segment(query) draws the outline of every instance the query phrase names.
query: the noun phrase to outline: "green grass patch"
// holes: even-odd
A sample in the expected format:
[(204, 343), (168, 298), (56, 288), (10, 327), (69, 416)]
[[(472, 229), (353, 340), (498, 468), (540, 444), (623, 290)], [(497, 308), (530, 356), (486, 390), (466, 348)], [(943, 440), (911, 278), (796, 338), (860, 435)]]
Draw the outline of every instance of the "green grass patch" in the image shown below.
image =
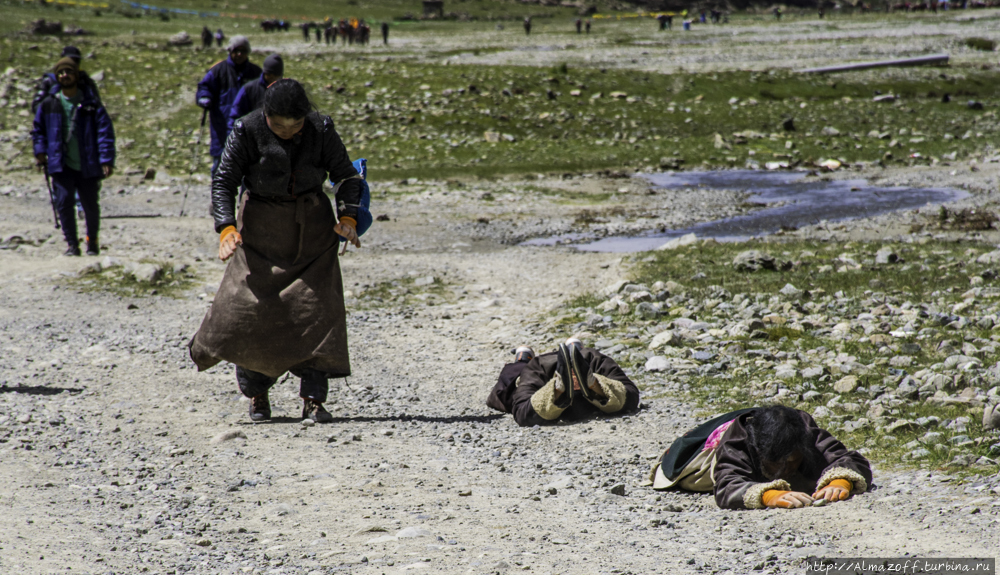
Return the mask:
[(198, 280), (197, 276), (184, 266), (176, 268), (171, 263), (143, 260), (140, 264), (152, 264), (161, 270), (153, 281), (139, 281), (128, 266), (116, 266), (98, 270), (96, 269), (65, 280), (67, 286), (80, 292), (106, 292), (122, 297), (148, 297), (157, 295), (179, 299), (188, 296)]
[[(835, 243), (816, 241), (781, 241), (771, 239), (737, 243), (701, 243), (676, 250), (644, 254), (634, 269), (635, 281), (650, 285), (657, 281), (675, 281), (700, 292), (716, 285), (733, 293), (775, 294), (787, 284), (822, 295), (842, 294), (848, 298), (859, 298), (877, 292), (905, 297), (914, 302), (940, 299), (946, 302), (958, 302), (970, 287), (970, 277), (989, 272), (992, 266), (975, 263), (975, 255), (989, 251), (980, 245), (955, 242), (933, 242), (926, 244)], [(752, 272), (737, 271), (732, 263), (737, 254), (750, 249), (760, 250), (781, 262), (790, 262), (791, 268), (783, 271), (763, 270)], [(875, 252), (885, 247), (891, 248), (902, 260), (894, 264), (874, 265)]]
[(996, 42), (985, 38), (977, 37), (964, 39), (964, 44), (968, 47), (976, 50), (992, 52), (996, 49)]
[[(332, 115), (352, 157), (368, 157), (373, 179), (474, 177), (488, 178), (503, 174), (590, 172), (605, 169), (658, 169), (661, 157), (677, 158), (681, 167), (742, 167), (748, 162), (780, 161), (805, 164), (831, 156), (847, 162), (882, 161), (904, 165), (959, 160), (985, 154), (998, 124), (994, 108), (1000, 101), (1000, 72), (958, 65), (943, 69), (878, 70), (841, 74), (834, 79), (792, 74), (784, 71), (661, 74), (581, 66), (534, 67), (423, 63), (402, 48), (317, 48), (313, 51), (285, 56), (287, 74), (304, 82), (319, 111)], [(210, 161), (206, 150), (195, 145), (200, 111), (193, 103), (193, 90), (207, 69), (224, 55), (218, 50), (166, 47), (167, 36), (184, 28), (196, 33), (202, 20), (161, 22), (112, 14), (95, 17), (89, 12), (67, 10), (96, 35), (73, 38), (85, 54), (84, 70), (103, 73), (102, 96), (115, 122), (121, 168), (130, 169), (157, 168), (177, 175), (204, 171)], [(0, 127), (23, 134), (30, 130), (30, 117), (25, 115), (33, 82), (56, 61), (61, 41), (9, 33), (0, 40), (0, 50), (11, 56), (14, 106), (0, 109)], [(44, 9), (3, 5), (12, 9), (7, 30), (17, 29)], [(452, 23), (424, 23), (406, 33), (432, 35), (457, 30)], [(281, 48), (295, 36), (253, 33), (253, 43)], [(19, 156), (12, 169), (30, 168), (30, 141), (12, 143)], [(465, 23), (487, 36), (494, 33), (486, 23)], [(894, 94), (895, 102), (873, 102), (875, 94)], [(974, 111), (959, 101), (981, 101), (986, 108)], [(502, 48), (486, 41), (468, 51)], [(793, 117), (795, 131), (783, 130), (782, 122)], [(242, 33), (248, 22), (236, 30), (228, 20), (226, 33)], [(840, 135), (824, 135), (826, 127), (836, 128)], [(608, 30), (626, 30), (621, 23)]]

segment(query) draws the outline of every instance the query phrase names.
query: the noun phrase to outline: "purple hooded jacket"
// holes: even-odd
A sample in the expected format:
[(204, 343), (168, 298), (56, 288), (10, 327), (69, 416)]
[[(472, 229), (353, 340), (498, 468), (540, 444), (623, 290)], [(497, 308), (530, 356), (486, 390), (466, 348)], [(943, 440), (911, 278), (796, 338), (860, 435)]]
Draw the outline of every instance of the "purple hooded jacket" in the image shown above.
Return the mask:
[[(114, 166), (116, 154), (114, 129), (111, 120), (104, 107), (90, 90), (80, 89), (83, 99), (77, 110), (74, 126), (79, 147), (81, 164), (81, 174), (83, 178), (103, 177), (102, 165), (106, 164)], [(60, 173), (64, 171), (63, 159), (65, 152), (63, 108), (58, 95), (60, 87), (55, 85), (49, 95), (37, 107), (32, 133), (34, 155), (47, 154), (47, 169), (49, 173)]]

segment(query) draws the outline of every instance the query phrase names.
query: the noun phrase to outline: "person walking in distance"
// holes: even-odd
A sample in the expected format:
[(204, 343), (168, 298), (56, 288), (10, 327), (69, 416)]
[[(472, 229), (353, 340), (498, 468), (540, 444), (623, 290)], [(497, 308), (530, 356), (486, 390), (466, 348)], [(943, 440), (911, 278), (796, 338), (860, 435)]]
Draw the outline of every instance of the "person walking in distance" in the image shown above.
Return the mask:
[(530, 16), (524, 18), (523, 25), (526, 35), (530, 35), (531, 30), (532, 26), (531, 18)]
[(283, 78), (284, 69), (282, 56), (277, 53), (272, 53), (266, 57), (263, 63), (263, 73), (258, 81), (248, 83), (241, 88), (234, 101), (228, 116), (227, 129), (231, 131), (236, 121), (253, 111), (263, 107), (265, 91), (268, 86)]
[[(280, 79), (265, 90), (264, 106), (235, 122), (212, 183), (212, 209), (216, 232), (220, 234), (219, 258), (229, 262), (216, 296), (199, 329), (189, 344), (190, 357), (201, 371), (227, 360), (236, 365), (236, 381), (242, 393), (250, 399), (249, 414), (253, 422), (272, 417), (268, 391), (288, 371), (301, 378), (302, 417), (321, 424), (334, 420), (325, 407), (329, 377), (347, 377), (351, 372), (347, 341), (347, 322), (338, 252), (341, 237), (359, 248), (356, 219), (362, 192), (362, 179), (351, 162), (331, 118), (315, 111), (303, 87), (293, 79)], [(334, 207), (322, 188), (328, 178), (338, 182)], [(240, 185), (245, 186), (237, 219), (236, 198)]]
[(389, 24), (386, 22), (382, 22), (381, 27), (381, 31), (383, 39), (383, 44), (386, 45), (388, 44), (389, 28)]
[(228, 117), (237, 94), (244, 84), (259, 78), (262, 73), (261, 68), (248, 60), (251, 50), (249, 41), (244, 35), (233, 36), (228, 45), (229, 57), (211, 67), (197, 86), (196, 100), (199, 107), (208, 110), (211, 136), (210, 153), (213, 159), (212, 174), (216, 171), (228, 133)]
[(55, 207), (59, 217), (67, 247), (66, 256), (81, 256), (73, 199), (78, 196), (84, 212), (87, 232), (86, 245), (88, 255), (98, 255), (100, 251), (98, 238), (100, 221), (99, 198), (101, 180), (113, 174), (116, 154), (113, 124), (104, 107), (93, 92), (80, 86), (78, 65), (74, 59), (66, 57), (58, 61), (53, 70), (59, 83), (37, 107), (32, 134), (36, 163), (52, 177)]

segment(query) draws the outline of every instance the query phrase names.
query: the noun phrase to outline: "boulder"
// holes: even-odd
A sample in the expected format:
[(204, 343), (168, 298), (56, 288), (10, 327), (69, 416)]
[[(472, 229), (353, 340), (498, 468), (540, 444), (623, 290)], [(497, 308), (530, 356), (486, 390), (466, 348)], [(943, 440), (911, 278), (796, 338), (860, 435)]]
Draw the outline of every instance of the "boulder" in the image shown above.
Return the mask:
[(980, 255), (976, 260), (976, 262), (982, 264), (995, 264), (1000, 263), (1000, 250), (996, 250)]
[(775, 261), (773, 257), (758, 250), (748, 250), (738, 254), (732, 262), (734, 267), (737, 271), (748, 271), (752, 272), (767, 269), (776, 270)]
[(897, 262), (899, 258), (897, 254), (893, 252), (890, 248), (882, 248), (876, 252), (875, 257), (875, 264), (889, 264)]
[(665, 346), (675, 346), (681, 344), (681, 339), (674, 331), (666, 330), (655, 335), (652, 339), (649, 345), (649, 350), (655, 350)]
[(1000, 429), (1000, 404), (996, 404), (994, 405), (987, 405), (984, 410), (983, 423), (984, 429)]
[(182, 31), (168, 38), (167, 43), (172, 46), (185, 46), (190, 45), (193, 43), (189, 35), (186, 31)]
[(856, 376), (850, 375), (842, 378), (833, 384), (833, 389), (839, 393), (846, 393), (853, 392), (858, 386), (858, 380)]
[(671, 363), (665, 356), (653, 356), (647, 360), (644, 366), (647, 371), (663, 371), (671, 369)]

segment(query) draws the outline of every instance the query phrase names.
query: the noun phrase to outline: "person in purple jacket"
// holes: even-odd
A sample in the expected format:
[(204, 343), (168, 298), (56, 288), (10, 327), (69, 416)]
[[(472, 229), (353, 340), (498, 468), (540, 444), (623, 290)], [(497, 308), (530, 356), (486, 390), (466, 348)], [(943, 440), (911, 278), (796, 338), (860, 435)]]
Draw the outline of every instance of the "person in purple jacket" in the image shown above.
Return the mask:
[(52, 176), (54, 202), (68, 247), (64, 255), (81, 256), (73, 199), (78, 196), (84, 212), (87, 230), (86, 241), (88, 255), (99, 255), (98, 237), (100, 212), (98, 202), (101, 180), (112, 175), (116, 156), (114, 129), (110, 118), (96, 94), (79, 83), (78, 65), (74, 59), (66, 57), (58, 61), (53, 70), (58, 83), (41, 102), (36, 111), (32, 132), (34, 153), (38, 166)]
[(219, 163), (229, 131), (228, 117), (239, 90), (246, 84), (259, 78), (262, 73), (262, 68), (248, 61), (251, 50), (249, 41), (244, 35), (233, 36), (228, 45), (229, 58), (213, 65), (198, 84), (196, 99), (198, 106), (208, 110), (211, 136), (210, 153), (213, 159), (212, 174), (214, 175)]
[(228, 131), (232, 131), (234, 123), (251, 112), (263, 106), (265, 89), (270, 85), (283, 78), (284, 70), (283, 60), (280, 54), (272, 53), (266, 57), (263, 63), (263, 73), (258, 81), (248, 83), (241, 88), (235, 98), (229, 113), (227, 127)]

